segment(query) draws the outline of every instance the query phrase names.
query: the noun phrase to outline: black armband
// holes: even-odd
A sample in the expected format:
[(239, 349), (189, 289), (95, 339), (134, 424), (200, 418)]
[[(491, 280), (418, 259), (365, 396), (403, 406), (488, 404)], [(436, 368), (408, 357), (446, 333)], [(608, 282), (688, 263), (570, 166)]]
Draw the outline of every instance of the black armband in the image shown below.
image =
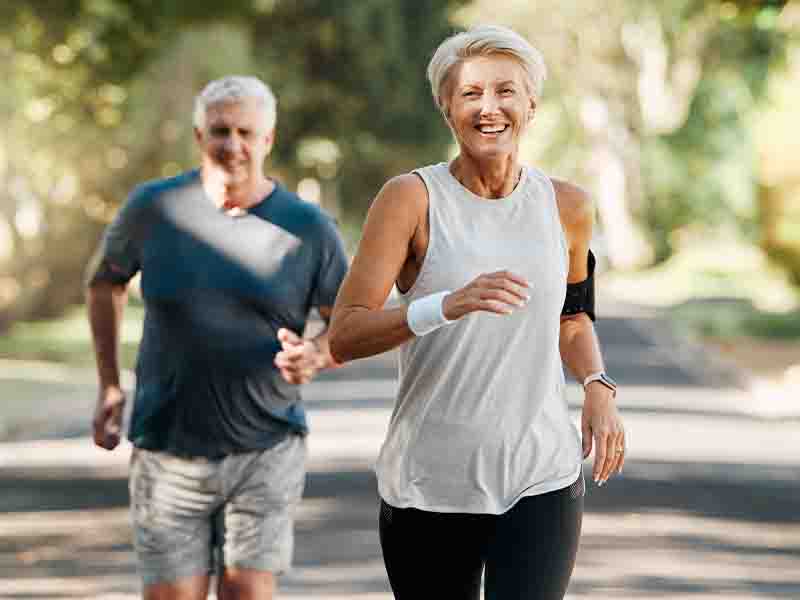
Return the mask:
[(586, 279), (580, 282), (567, 284), (566, 296), (563, 308), (561, 314), (566, 316), (582, 313), (586, 313), (593, 322), (595, 321), (594, 273), (596, 264), (596, 260), (591, 250), (588, 251), (588, 275)]

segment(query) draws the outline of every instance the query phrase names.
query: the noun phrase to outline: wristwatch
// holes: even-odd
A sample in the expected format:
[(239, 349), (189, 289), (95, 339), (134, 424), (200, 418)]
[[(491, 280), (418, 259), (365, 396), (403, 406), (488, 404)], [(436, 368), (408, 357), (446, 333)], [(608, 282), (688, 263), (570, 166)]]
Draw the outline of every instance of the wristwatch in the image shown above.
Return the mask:
[(589, 384), (596, 381), (607, 387), (613, 391), (614, 395), (616, 395), (617, 389), (617, 383), (603, 371), (601, 371), (591, 374), (584, 379), (583, 384), (584, 389)]

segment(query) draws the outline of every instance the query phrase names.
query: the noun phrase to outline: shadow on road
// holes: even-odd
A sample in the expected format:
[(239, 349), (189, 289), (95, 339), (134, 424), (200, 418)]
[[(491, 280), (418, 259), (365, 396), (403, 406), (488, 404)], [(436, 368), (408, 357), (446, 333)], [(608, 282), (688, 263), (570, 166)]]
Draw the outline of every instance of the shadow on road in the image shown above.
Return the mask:
[[(569, 596), (602, 598), (757, 596), (781, 598), (800, 598), (798, 567), (800, 563), (800, 485), (796, 465), (631, 460), (622, 476), (605, 487), (588, 486), (583, 542)], [(127, 513), (128, 499), (127, 480), (120, 477), (96, 477), (62, 471), (7, 469), (0, 469), (0, 598), (82, 598), (113, 596), (135, 597), (139, 590)], [(371, 469), (349, 467), (310, 472), (296, 527), (296, 571), (284, 579), (289, 595), (333, 596), (388, 592), (377, 535), (377, 485)], [(610, 317), (597, 323), (610, 371), (625, 385), (662, 386), (676, 396), (688, 388), (736, 387), (737, 376), (709, 362), (701, 350), (689, 348), (670, 338), (658, 322)], [(388, 353), (323, 375), (323, 394), (309, 402), (310, 412), (352, 411), (355, 415), (387, 410), (392, 402), (388, 381), (396, 376), (396, 354)], [(655, 422), (686, 410), (661, 401), (659, 405), (645, 404), (624, 409)], [(722, 413), (692, 406), (692, 413), (710, 419)], [(357, 383), (368, 386), (359, 395), (348, 395)], [(330, 394), (341, 387), (342, 396), (331, 401)], [(661, 327), (657, 343), (652, 332)], [(755, 463), (770, 459), (753, 457)]]
[[(703, 477), (703, 471), (722, 473), (731, 465), (704, 464), (696, 476), (678, 475), (658, 478), (659, 474), (681, 472), (677, 463), (632, 462), (619, 480), (601, 488), (591, 485), (586, 499), (585, 535), (576, 573), (591, 573), (594, 564), (612, 548), (619, 552), (625, 547), (629, 557), (661, 551), (690, 552), (702, 562), (704, 556), (732, 555), (742, 560), (773, 562), (777, 559), (800, 561), (800, 546), (730, 540), (722, 533), (732, 526), (795, 525), (800, 523), (796, 500), (800, 495), (800, 484), (787, 466), (786, 477), (760, 482)], [(5, 513), (0, 545), (0, 580), (10, 580), (24, 572), (25, 577), (106, 577), (125, 574), (132, 578), (135, 569), (127, 520), (128, 487), (125, 479), (74, 479), (62, 477), (26, 477), (24, 473), (5, 473), (0, 481), (0, 512)], [(308, 593), (329, 593), (333, 586), (352, 593), (385, 592), (388, 586), (381, 567), (377, 530), (377, 494), (374, 474), (367, 468), (309, 473), (304, 502), (297, 525), (296, 562), (299, 571), (321, 568), (326, 572), (352, 573), (337, 583), (324, 576), (302, 578), (295, 575), (288, 577), (293, 590)], [(645, 591), (649, 594), (694, 594), (706, 591), (740, 593), (747, 587), (775, 598), (798, 597), (798, 580), (776, 581), (772, 578), (732, 582), (720, 580), (702, 581), (692, 577), (632, 575), (625, 578), (625, 596)], [(93, 512), (106, 515), (110, 524), (92, 532), (77, 525), (55, 534), (31, 536), (22, 525), (14, 531), (14, 514), (38, 513), (37, 519), (45, 519), (48, 511), (67, 521)], [(711, 523), (706, 530), (667, 527), (655, 537), (631, 522), (632, 515), (638, 518), (656, 515)], [(591, 594), (598, 586), (589, 579), (576, 578), (570, 592), (575, 595)], [(747, 465), (751, 476), (766, 468), (775, 476), (775, 466)], [(31, 595), (1, 595), (16, 599), (39, 597)], [(47, 597), (75, 598), (80, 596), (66, 593)], [(593, 532), (592, 523), (608, 523)]]
[[(698, 517), (774, 523), (800, 523), (797, 500), (800, 496), (800, 481), (795, 468), (770, 465), (735, 465), (720, 463), (701, 463), (688, 475), (685, 463), (632, 461), (626, 465), (626, 472), (604, 487), (589, 486), (586, 503), (587, 513), (643, 513), (657, 511), (676, 511)], [(84, 510), (128, 507), (127, 479), (72, 478), (61, 474), (31, 477), (22, 472), (0, 472), (0, 513)], [(331, 508), (352, 506), (354, 502), (365, 499), (377, 502), (377, 484), (372, 470), (309, 472), (304, 497), (306, 501), (323, 499), (332, 503)], [(771, 477), (759, 481), (758, 474), (769, 473)], [(726, 480), (726, 473), (735, 474), (739, 479)], [(331, 510), (332, 518), (336, 517), (336, 510)]]

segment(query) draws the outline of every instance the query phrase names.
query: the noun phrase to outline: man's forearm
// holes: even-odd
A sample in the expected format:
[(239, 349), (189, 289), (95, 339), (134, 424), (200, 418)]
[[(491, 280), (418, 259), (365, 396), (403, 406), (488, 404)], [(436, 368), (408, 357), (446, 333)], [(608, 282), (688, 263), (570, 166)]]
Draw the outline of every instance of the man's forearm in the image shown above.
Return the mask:
[(560, 327), (560, 339), (559, 346), (562, 360), (571, 374), (581, 382), (589, 375), (604, 369), (603, 361), (598, 339), (592, 322), (584, 313), (571, 317), (563, 318)]
[(113, 386), (119, 387), (120, 374), (118, 354), (120, 331), (123, 312), (127, 299), (127, 292), (126, 287), (109, 283), (101, 282), (88, 287), (87, 298), (88, 315), (93, 337), (98, 376), (101, 388)]

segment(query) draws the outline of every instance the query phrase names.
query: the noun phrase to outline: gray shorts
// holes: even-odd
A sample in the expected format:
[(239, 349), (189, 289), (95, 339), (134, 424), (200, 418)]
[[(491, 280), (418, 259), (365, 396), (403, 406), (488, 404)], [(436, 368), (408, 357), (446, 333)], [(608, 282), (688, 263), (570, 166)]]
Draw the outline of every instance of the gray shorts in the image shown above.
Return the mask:
[(217, 565), (281, 573), (290, 567), (293, 547), (293, 510), (300, 500), (305, 480), (306, 443), (302, 436), (291, 435), (268, 450), (231, 455), (219, 460), (177, 457), (168, 453), (134, 449), (131, 460), (129, 483), (134, 540), (140, 570), (145, 586), (213, 572)]

